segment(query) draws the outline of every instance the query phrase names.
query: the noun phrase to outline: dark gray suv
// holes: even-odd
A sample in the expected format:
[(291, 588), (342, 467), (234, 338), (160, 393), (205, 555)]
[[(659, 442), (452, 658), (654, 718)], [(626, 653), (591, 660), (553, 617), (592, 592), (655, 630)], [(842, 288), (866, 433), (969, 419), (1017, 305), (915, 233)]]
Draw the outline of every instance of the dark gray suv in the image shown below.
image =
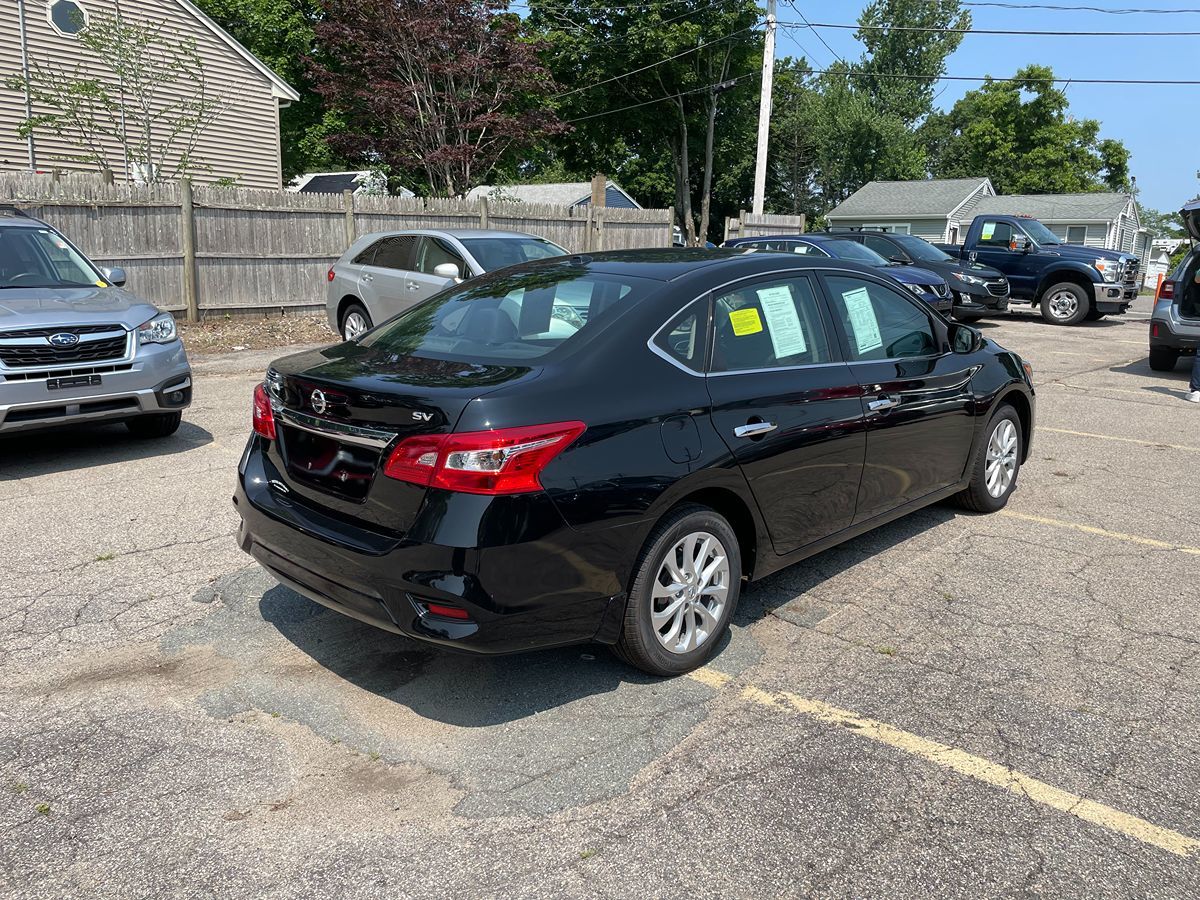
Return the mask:
[(1164, 281), (1153, 310), (1149, 335), (1149, 363), (1152, 369), (1159, 371), (1172, 371), (1181, 356), (1192, 356), (1200, 350), (1200, 257), (1200, 247), (1195, 242), (1200, 241), (1200, 199), (1183, 206), (1181, 215), (1193, 242), (1193, 249)]
[(12, 207), (0, 207), (0, 434), (87, 422), (123, 421), (136, 436), (164, 437), (175, 432), (192, 397), (192, 373), (172, 316), (122, 289), (126, 277), (121, 269), (99, 269), (55, 228)]

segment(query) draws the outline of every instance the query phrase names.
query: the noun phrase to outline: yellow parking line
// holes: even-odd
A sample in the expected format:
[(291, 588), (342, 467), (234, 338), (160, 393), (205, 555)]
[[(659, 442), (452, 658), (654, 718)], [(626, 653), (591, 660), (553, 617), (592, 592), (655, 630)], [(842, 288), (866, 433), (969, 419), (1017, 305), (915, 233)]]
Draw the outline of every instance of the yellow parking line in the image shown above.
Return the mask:
[(1195, 452), (1200, 452), (1200, 447), (1187, 445), (1181, 445), (1116, 436), (1097, 433), (1086, 432), (1043, 426), (1038, 426), (1036, 430), (1069, 435), (1102, 439), (1135, 444), (1145, 446), (1158, 447)]
[(1084, 524), (1054, 519), (1002, 509), (999, 515), (1019, 519), (1053, 527), (1064, 528), (1159, 549), (1172, 550), (1187, 554), (1200, 555), (1200, 548), (1180, 545), (1145, 537), (1112, 531)]
[[(787, 692), (774, 694), (751, 685), (743, 688), (740, 696), (749, 702), (777, 709), (788, 708), (817, 721), (846, 729), (859, 737), (877, 742), (925, 760), (938, 766), (1049, 807), (1141, 842), (1155, 846), (1180, 856), (1189, 857), (1200, 851), (1200, 841), (1183, 834), (1059, 788), (1018, 771), (964, 751), (826, 703)], [(733, 680), (727, 675), (705, 667), (689, 674), (692, 679), (716, 689), (728, 686)]]

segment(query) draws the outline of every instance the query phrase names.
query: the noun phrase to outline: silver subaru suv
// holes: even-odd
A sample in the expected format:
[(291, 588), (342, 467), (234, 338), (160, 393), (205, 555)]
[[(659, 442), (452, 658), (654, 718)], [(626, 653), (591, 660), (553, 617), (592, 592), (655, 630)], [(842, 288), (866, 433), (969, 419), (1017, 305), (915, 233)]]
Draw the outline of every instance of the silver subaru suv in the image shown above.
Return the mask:
[(120, 269), (99, 269), (55, 228), (12, 207), (0, 207), (0, 434), (72, 424), (123, 421), (136, 437), (165, 437), (175, 432), (192, 397), (191, 370), (172, 316), (122, 289), (126, 274)]

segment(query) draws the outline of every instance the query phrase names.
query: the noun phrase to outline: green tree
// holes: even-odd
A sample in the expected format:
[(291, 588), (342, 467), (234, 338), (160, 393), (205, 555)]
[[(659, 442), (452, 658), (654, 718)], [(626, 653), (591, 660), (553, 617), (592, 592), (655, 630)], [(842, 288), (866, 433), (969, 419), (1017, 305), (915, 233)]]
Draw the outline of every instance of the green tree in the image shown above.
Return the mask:
[[(897, 117), (909, 128), (931, 113), (935, 82), (933, 78), (882, 78), (883, 72), (927, 76), (945, 75), (947, 58), (957, 49), (963, 38), (963, 34), (938, 29), (970, 29), (972, 20), (970, 13), (962, 9), (959, 0), (873, 0), (864, 8), (857, 21), (861, 29), (855, 35), (865, 45), (866, 51), (859, 66), (860, 71), (877, 77), (864, 77), (860, 81), (863, 90), (871, 96), (877, 110)], [(936, 29), (926, 31), (908, 29)]]
[(1054, 86), (1052, 69), (1032, 64), (1019, 70), (1013, 81), (987, 81), (981, 88), (968, 92), (948, 112), (931, 114), (920, 130), (929, 153), (931, 174), (939, 178), (989, 176), (999, 194), (1026, 193), (1061, 193), (1130, 189), (1128, 150), (1117, 140), (1099, 138), (1100, 124), (1096, 120), (1071, 118), (1065, 93)]
[(342, 123), (337, 115), (327, 111), (307, 72), (306, 59), (319, 51), (315, 45), (314, 26), (324, 18), (320, 0), (196, 0), (197, 6), (300, 93), (301, 99), (280, 111), (280, 129), (283, 171), (285, 183), (294, 176), (309, 171), (339, 168), (346, 164), (330, 147), (327, 137), (341, 129)]
[(603, 6), (587, 0), (529, 0), (530, 22), (548, 44), (547, 59), (556, 81), (564, 87), (557, 100), (560, 117), (575, 127), (559, 143), (565, 167), (582, 175), (602, 171), (619, 179), (625, 187), (651, 204), (675, 206), (681, 228), (692, 243), (702, 241), (725, 208), (718, 196), (735, 207), (747, 199), (753, 163), (753, 127), (757, 101), (755, 77), (761, 64), (762, 34), (754, 28), (761, 12), (752, 0), (652, 0), (634, 5)]
[(1150, 231), (1153, 237), (1166, 238), (1186, 238), (1187, 234), (1177, 211), (1165, 212), (1146, 207), (1140, 207), (1140, 213), (1143, 226)]

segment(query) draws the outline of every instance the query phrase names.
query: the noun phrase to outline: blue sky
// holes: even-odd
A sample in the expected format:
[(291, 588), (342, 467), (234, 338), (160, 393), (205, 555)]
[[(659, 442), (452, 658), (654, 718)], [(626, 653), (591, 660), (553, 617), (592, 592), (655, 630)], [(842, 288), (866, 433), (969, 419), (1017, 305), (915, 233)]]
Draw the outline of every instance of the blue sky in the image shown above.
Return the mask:
[[(1113, 37), (967, 35), (948, 63), (948, 74), (968, 76), (1009, 76), (1028, 62), (1050, 65), (1058, 76), (1093, 78), (1197, 79), (1200, 37), (1119, 37), (1123, 31), (1200, 31), (1200, 14), (1109, 14), (1079, 11), (1019, 10), (972, 7), (973, 28), (1112, 32)], [(1071, 111), (1076, 116), (1101, 121), (1101, 136), (1119, 139), (1131, 150), (1131, 172), (1137, 179), (1142, 204), (1162, 210), (1176, 210), (1200, 190), (1196, 175), (1200, 159), (1200, 86), (1072, 85), (1066, 89)], [(834, 58), (810, 29), (779, 29), (778, 54), (806, 57), (815, 68), (823, 68)], [(809, 22), (853, 23), (865, 3), (860, 0), (795, 0)], [(1200, 2), (1168, 0), (1034, 0), (1059, 5), (1086, 5), (1113, 8), (1142, 7), (1200, 7)], [(825, 41), (846, 60), (857, 59), (863, 51), (850, 30), (820, 29)], [(976, 83), (941, 82), (936, 106), (948, 108)], [(794, 9), (779, 0), (779, 21), (801, 21)]]

